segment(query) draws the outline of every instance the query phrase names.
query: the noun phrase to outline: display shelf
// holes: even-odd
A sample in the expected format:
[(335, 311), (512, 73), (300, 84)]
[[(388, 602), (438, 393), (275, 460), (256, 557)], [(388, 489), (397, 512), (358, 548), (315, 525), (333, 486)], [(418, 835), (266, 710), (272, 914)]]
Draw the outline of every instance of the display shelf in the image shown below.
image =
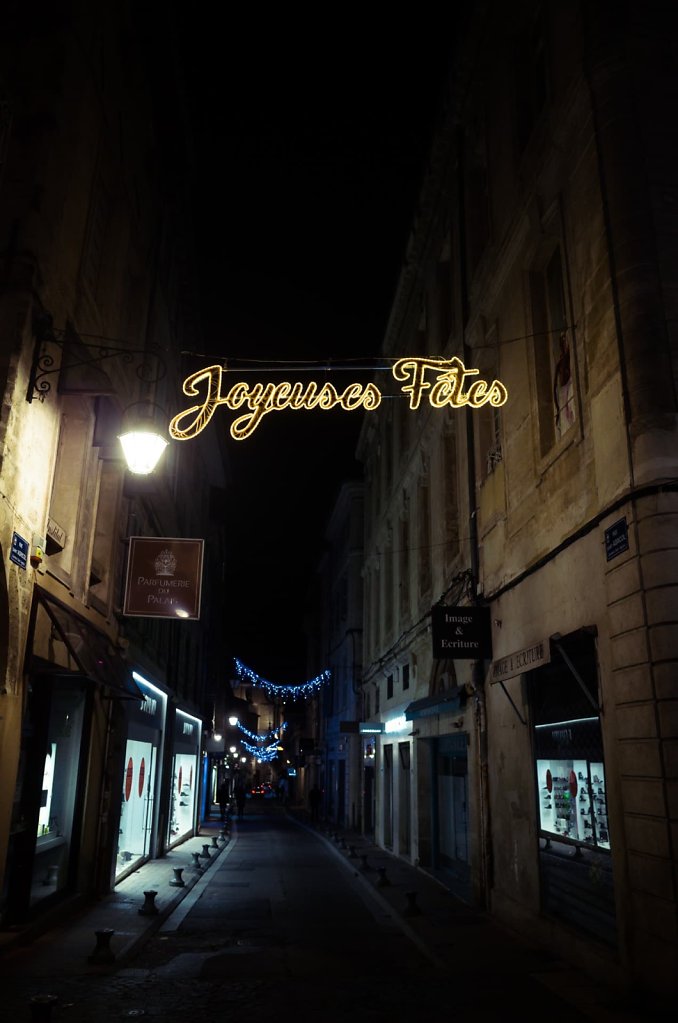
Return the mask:
[(566, 840), (605, 849), (610, 849), (604, 771), (602, 763), (579, 759), (541, 759), (536, 762), (539, 788), (540, 831), (545, 835), (549, 834)]

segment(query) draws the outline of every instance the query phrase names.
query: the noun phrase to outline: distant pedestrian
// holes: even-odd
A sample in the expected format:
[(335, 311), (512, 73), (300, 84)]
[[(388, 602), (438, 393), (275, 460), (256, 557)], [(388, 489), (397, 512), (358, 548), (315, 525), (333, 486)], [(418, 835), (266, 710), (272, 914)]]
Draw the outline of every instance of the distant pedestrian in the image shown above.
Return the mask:
[(322, 792), (316, 783), (309, 792), (309, 801), (311, 813), (311, 819), (312, 823), (317, 823), (319, 815), (320, 804), (322, 799)]
[(217, 800), (219, 804), (222, 823), (226, 820), (229, 802), (229, 786), (227, 781), (223, 780), (218, 789), (217, 796)]
[(235, 786), (234, 791), (234, 796), (237, 809), (238, 819), (243, 819), (246, 796), (246, 792), (244, 784), (240, 781), (238, 781)]
[(287, 805), (287, 779), (283, 777), (279, 780), (277, 789), (278, 797), (280, 801), (283, 805)]

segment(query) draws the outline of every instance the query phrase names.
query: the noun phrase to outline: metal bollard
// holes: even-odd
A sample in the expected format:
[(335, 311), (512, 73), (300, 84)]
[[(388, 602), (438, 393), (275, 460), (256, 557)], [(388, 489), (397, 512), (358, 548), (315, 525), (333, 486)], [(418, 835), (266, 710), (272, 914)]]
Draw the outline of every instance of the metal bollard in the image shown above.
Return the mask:
[(137, 911), (141, 915), (157, 915), (159, 911), (155, 904), (155, 898), (157, 895), (157, 891), (150, 890), (143, 893), (145, 898), (144, 905)]
[(200, 854), (197, 852), (192, 852), (191, 854), (193, 862), (192, 861), (192, 866), (202, 872), (202, 865), (200, 861)]
[(211, 855), (209, 851), (209, 847), (208, 844), (204, 844), (202, 848), (204, 850), (198, 855), (202, 858), (207, 859), (211, 859)]
[(377, 885), (381, 887), (390, 885), (390, 882), (386, 875), (386, 867), (378, 867), (377, 870), (379, 875)]
[(219, 834), (219, 835), (218, 839), (220, 843), (225, 844), (227, 840), (226, 836), (226, 832), (223, 828)]
[(115, 932), (114, 929), (109, 928), (95, 931), (96, 945), (92, 953), (88, 958), (88, 962), (95, 965), (102, 964), (106, 964), (115, 961), (115, 955), (110, 946), (111, 939)]
[(52, 1018), (52, 1012), (58, 1002), (58, 996), (50, 994), (43, 994), (34, 996), (30, 1000), (30, 1020), (39, 1023), (48, 1023)]
[(176, 867), (172, 868), (174, 873), (174, 879), (169, 882), (170, 886), (182, 887), (185, 886), (185, 883), (182, 876), (184, 867)]
[(219, 848), (218, 843), (217, 836), (213, 834), (211, 841), (211, 848), (217, 849)]
[(407, 904), (403, 915), (411, 916), (421, 915), (421, 910), (416, 901), (417, 897), (417, 891), (409, 891), (405, 893), (407, 900)]

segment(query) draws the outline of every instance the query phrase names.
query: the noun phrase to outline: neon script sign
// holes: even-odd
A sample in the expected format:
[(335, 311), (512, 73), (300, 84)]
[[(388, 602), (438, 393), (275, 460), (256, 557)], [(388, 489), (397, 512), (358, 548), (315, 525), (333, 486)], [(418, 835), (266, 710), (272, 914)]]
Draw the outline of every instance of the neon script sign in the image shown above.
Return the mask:
[[(176, 440), (187, 440), (195, 437), (207, 426), (218, 407), (224, 404), (230, 411), (242, 413), (231, 423), (230, 434), (234, 440), (244, 440), (251, 436), (266, 415), (274, 411), (292, 410), (333, 409), (374, 411), (382, 402), (382, 393), (374, 383), (351, 383), (341, 391), (329, 382), (319, 385), (314, 382), (247, 383), (239, 381), (226, 390), (224, 383), (225, 370), (219, 365), (212, 365), (188, 376), (183, 383), (183, 393), (191, 397), (200, 396), (201, 401), (176, 415), (169, 424), (169, 432)], [(393, 379), (404, 382), (401, 388), (402, 393), (409, 397), (409, 408), (416, 411), (424, 399), (436, 410), (449, 406), (456, 409), (467, 406), (476, 409), (488, 404), (494, 407), (501, 407), (508, 398), (507, 388), (498, 380), (473, 379), (479, 375), (479, 369), (467, 369), (457, 356), (447, 360), (433, 358), (405, 357), (395, 362), (392, 368)]]

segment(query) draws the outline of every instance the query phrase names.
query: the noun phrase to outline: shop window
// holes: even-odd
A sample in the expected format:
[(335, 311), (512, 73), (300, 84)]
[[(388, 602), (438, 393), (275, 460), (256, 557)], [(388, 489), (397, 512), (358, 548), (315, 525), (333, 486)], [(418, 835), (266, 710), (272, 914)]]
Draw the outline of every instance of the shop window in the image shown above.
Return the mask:
[(589, 632), (583, 631), (551, 643), (551, 662), (528, 674), (528, 681), (533, 730), (540, 844), (540, 865), (544, 911), (574, 923), (608, 941), (615, 940), (615, 927), (610, 835), (608, 817), (605, 763), (598, 703), (598, 686), (595, 640)]
[(556, 247), (543, 267), (532, 271), (530, 277), (535, 372), (537, 390), (540, 451), (542, 457), (571, 429), (576, 421), (574, 360), (566, 314), (562, 256), (560, 247)]

